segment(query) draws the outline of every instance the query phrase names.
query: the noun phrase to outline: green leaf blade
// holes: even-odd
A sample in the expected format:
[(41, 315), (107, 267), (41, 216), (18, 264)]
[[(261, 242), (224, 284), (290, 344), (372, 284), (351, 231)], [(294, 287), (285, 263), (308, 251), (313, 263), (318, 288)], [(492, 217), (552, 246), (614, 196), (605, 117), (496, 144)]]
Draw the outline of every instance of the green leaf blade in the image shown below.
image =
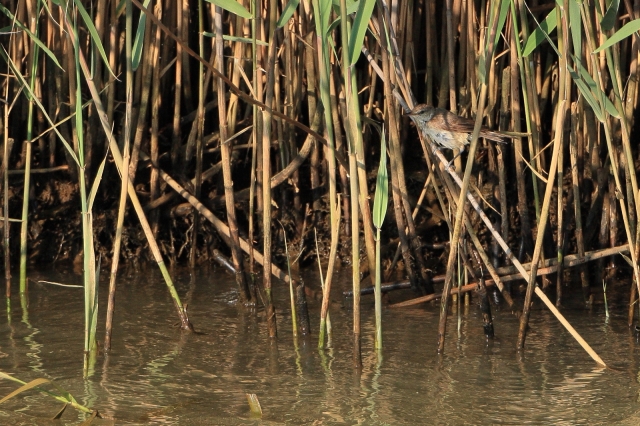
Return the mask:
[(609, 31), (614, 27), (618, 12), (619, 6), (619, 0), (612, 0), (610, 5), (605, 15), (601, 21), (601, 26), (604, 31)]
[(384, 131), (381, 131), (381, 149), (380, 160), (376, 182), (376, 187), (374, 199), (373, 214), (373, 221), (374, 225), (377, 229), (381, 228), (385, 218), (388, 204), (388, 177), (387, 164), (386, 143)]
[(104, 64), (110, 73), (115, 77), (115, 75), (111, 69), (109, 65), (109, 61), (107, 57), (99, 35), (97, 30), (91, 18), (82, 4), (80, 0), (76, 0), (75, 3), (82, 18), (86, 27), (89, 31), (93, 44), (98, 50), (102, 59)]
[(375, 0), (360, 0), (349, 39), (349, 55), (348, 55), (350, 63), (345, 65), (349, 66), (355, 63), (358, 59), (360, 55), (364, 41), (364, 39), (375, 4)]
[(593, 54), (599, 53), (601, 51), (608, 48), (617, 43), (630, 36), (634, 33), (640, 30), (640, 19), (636, 19), (627, 23), (608, 39), (599, 47), (595, 50), (594, 50)]
[(282, 28), (291, 17), (297, 8), (299, 4), (300, 0), (289, 0), (284, 9), (277, 23), (277, 28)]
[(229, 12), (239, 16), (246, 19), (251, 19), (252, 17), (251, 13), (235, 0), (205, 0)]
[(557, 24), (557, 17), (555, 9), (549, 13), (545, 19), (531, 34), (527, 40), (522, 55), (526, 57), (530, 54), (546, 39), (550, 39), (549, 34), (556, 28)]

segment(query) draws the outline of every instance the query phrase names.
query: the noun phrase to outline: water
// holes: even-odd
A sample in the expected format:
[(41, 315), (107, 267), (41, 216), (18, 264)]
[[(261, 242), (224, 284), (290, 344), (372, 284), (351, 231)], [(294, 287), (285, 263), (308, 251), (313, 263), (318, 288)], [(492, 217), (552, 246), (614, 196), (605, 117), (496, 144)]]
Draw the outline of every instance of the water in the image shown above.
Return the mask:
[[(112, 350), (107, 358), (100, 354), (92, 377), (83, 380), (83, 290), (31, 283), (27, 319), (14, 296), (11, 316), (0, 320), (0, 369), (26, 381), (46, 377), (73, 395), (80, 403), (99, 410), (105, 418), (95, 424), (173, 424), (196, 425), (274, 424), (462, 424), (640, 424), (639, 390), (640, 346), (636, 334), (627, 328), (623, 304), (612, 308), (613, 317), (606, 321), (603, 308), (563, 310), (567, 318), (611, 368), (600, 369), (544, 307), (534, 307), (525, 353), (514, 351), (519, 321), (508, 311), (493, 312), (497, 339), (488, 343), (483, 336), (480, 316), (474, 303), (462, 313), (459, 332), (455, 315), (450, 317), (445, 355), (435, 355), (438, 306), (383, 310), (384, 352), (381, 360), (373, 350), (373, 297), (363, 297), (363, 369), (360, 374), (351, 367), (351, 309), (337, 294), (330, 311), (334, 329), (333, 347), (321, 353), (316, 349), (319, 302), (310, 301), (313, 337), (294, 346), (288, 305), (288, 290), (278, 283), (275, 289), (279, 336), (276, 343), (268, 341), (262, 310), (255, 316), (237, 308), (233, 279), (220, 270), (202, 270), (192, 280), (186, 272), (173, 274), (180, 294), (188, 305), (191, 320), (201, 334), (186, 334), (174, 326), (178, 319), (163, 281), (155, 270), (120, 278)], [(32, 390), (0, 405), (0, 424), (61, 424), (50, 420), (62, 404)], [(245, 394), (256, 393), (263, 409), (263, 419), (251, 418)], [(33, 274), (32, 278), (81, 283), (80, 276), (49, 273)], [(62, 417), (62, 424), (78, 424), (84, 417), (69, 407)], [(348, 288), (349, 270), (341, 271), (335, 289)], [(18, 386), (0, 379), (0, 397)], [(101, 289), (101, 318), (106, 312), (106, 283)], [(100, 320), (100, 336), (102, 340), (104, 319)]]

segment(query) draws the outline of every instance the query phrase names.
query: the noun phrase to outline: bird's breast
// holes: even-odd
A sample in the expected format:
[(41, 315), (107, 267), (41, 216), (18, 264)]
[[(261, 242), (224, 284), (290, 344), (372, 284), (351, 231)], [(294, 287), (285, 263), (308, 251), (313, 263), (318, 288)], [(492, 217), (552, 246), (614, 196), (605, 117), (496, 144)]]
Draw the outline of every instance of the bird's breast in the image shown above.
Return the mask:
[(463, 135), (462, 140), (458, 140), (455, 135), (451, 132), (429, 128), (427, 132), (429, 136), (434, 142), (439, 144), (444, 147), (450, 149), (459, 149), (463, 145), (468, 144), (467, 135)]

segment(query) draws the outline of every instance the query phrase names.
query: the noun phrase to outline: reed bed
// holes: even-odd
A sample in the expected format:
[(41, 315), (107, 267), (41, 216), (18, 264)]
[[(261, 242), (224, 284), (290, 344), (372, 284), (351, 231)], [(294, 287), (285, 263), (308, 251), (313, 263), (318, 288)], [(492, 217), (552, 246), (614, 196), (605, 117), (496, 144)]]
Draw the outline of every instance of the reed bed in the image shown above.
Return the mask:
[[(360, 367), (360, 286), (376, 286), (376, 347), (382, 348), (380, 282), (406, 280), (422, 301), (442, 297), (438, 350), (443, 350), (450, 299), (472, 287), (480, 296), (486, 334), (492, 325), (484, 277), (489, 276), (521, 323), (517, 347), (523, 348), (534, 293), (557, 315), (572, 286), (580, 287), (585, 304), (594, 304), (595, 290), (618, 269), (630, 277), (628, 323), (634, 323), (640, 271), (637, 266), (640, 199), (636, 174), (639, 150), (633, 142), (637, 104), (640, 1), (503, 1), (265, 0), (165, 1), (111, 0), (60, 2), (7, 0), (0, 8), (2, 123), (2, 220), (6, 293), (10, 297), (10, 270), (20, 271), (20, 294), (25, 294), (29, 264), (63, 262), (80, 264), (85, 277), (87, 353), (95, 347), (98, 257), (111, 266), (106, 349), (109, 344), (119, 261), (156, 263), (163, 273), (183, 329), (193, 329), (166, 266), (221, 261), (235, 276), (242, 305), (263, 304), (271, 338), (278, 334), (272, 291), (290, 291), (304, 308), (306, 296), (323, 295), (318, 345), (325, 348), (331, 285), (337, 261), (352, 264), (354, 366)], [(476, 119), (468, 154), (446, 167), (452, 153), (437, 150), (405, 114), (420, 102)], [(322, 289), (306, 288), (297, 277), (300, 266), (312, 266), (321, 257)], [(497, 146), (477, 139), (482, 125), (507, 133), (514, 139), (508, 146)], [(380, 163), (388, 173), (389, 201), (372, 207)], [(514, 265), (527, 287), (519, 299), (504, 275), (506, 265)], [(308, 334), (308, 314), (298, 311), (297, 335)], [(556, 266), (555, 286), (542, 269)]]

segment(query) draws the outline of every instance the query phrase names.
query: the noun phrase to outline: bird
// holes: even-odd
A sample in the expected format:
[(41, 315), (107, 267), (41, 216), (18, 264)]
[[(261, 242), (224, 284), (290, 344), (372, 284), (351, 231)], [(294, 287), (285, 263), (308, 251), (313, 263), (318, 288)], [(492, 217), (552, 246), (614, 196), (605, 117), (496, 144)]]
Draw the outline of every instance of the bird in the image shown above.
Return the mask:
[[(461, 117), (443, 108), (438, 108), (424, 104), (419, 104), (412, 109), (408, 114), (422, 134), (428, 136), (434, 142), (442, 147), (450, 149), (458, 149), (459, 153), (453, 158), (449, 164), (465, 150), (466, 146), (470, 144), (471, 138), (475, 123), (472, 119)], [(480, 131), (479, 136), (486, 139), (503, 144), (507, 143), (507, 136), (496, 132), (484, 127)]]

